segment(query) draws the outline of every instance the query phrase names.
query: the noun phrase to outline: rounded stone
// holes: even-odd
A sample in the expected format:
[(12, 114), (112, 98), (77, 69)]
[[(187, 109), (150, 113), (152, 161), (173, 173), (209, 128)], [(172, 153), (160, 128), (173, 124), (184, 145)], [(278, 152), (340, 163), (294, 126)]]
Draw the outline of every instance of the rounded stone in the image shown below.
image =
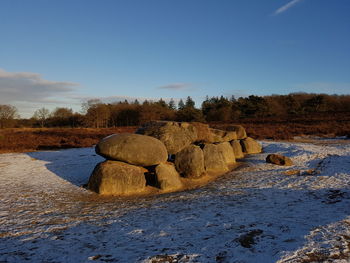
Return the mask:
[(225, 129), (228, 131), (235, 131), (237, 136), (236, 140), (237, 139), (243, 139), (247, 138), (247, 135), (244, 127), (240, 125), (230, 125)]
[(194, 127), (188, 123), (171, 122), (163, 121), (154, 121), (145, 124), (135, 132), (138, 134), (142, 134), (146, 135), (151, 136), (158, 139), (163, 142), (169, 154), (175, 154), (185, 148), (197, 139), (197, 135), (195, 127)]
[(234, 140), (230, 142), (231, 145), (236, 159), (239, 159), (244, 158), (244, 154), (242, 150), (242, 147), (239, 140)]
[(228, 142), (223, 142), (218, 144), (217, 145), (217, 146), (219, 150), (222, 154), (226, 163), (228, 164), (232, 164), (236, 163), (236, 160), (233, 149), (230, 143)]
[(262, 146), (256, 141), (252, 138), (248, 137), (246, 139), (240, 140), (241, 145), (242, 147), (243, 153), (250, 154), (254, 154), (261, 153), (262, 149)]
[(204, 167), (204, 157), (203, 152), (200, 147), (194, 145), (190, 145), (176, 154), (175, 159), (175, 163), (176, 169), (183, 177), (192, 178), (196, 178), (201, 177), (204, 173), (205, 172)]
[(180, 176), (176, 170), (174, 164), (170, 163), (162, 163), (157, 166), (155, 170), (157, 178), (158, 185), (161, 190), (165, 192), (169, 192), (178, 190), (183, 188), (183, 185), (181, 181)]
[(96, 153), (108, 159), (120, 161), (140, 166), (150, 166), (159, 164), (166, 161), (168, 157), (168, 154), (165, 145), (159, 140), (153, 137), (143, 135), (135, 134), (124, 133), (120, 134), (115, 134), (107, 137), (103, 139), (97, 144), (95, 149)]
[(224, 156), (221, 150), (220, 151), (220, 146), (213, 144), (205, 144), (203, 149), (205, 170), (208, 172), (223, 173), (227, 172), (229, 169)]
[(145, 168), (132, 165), (117, 161), (113, 161), (107, 160), (96, 165), (95, 169), (90, 177), (88, 184), (88, 189), (100, 194), (105, 195), (132, 195), (141, 193), (145, 190), (146, 184), (145, 174), (147, 171)]
[(282, 155), (276, 154), (269, 154), (266, 159), (266, 162), (269, 163), (284, 166), (289, 166), (293, 165), (293, 164), (292, 160), (288, 157)]

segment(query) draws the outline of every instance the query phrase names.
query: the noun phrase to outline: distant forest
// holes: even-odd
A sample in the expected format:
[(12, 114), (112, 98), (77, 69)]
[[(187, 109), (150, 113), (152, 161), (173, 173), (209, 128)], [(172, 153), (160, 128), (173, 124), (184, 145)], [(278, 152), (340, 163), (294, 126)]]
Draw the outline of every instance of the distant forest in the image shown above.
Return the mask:
[(256, 96), (242, 97), (237, 99), (234, 97), (228, 98), (223, 96), (219, 97), (207, 97), (202, 103), (200, 108), (195, 107), (195, 103), (190, 96), (185, 100), (180, 100), (177, 104), (172, 98), (168, 103), (161, 99), (157, 101), (144, 101), (141, 103), (136, 100), (132, 102), (128, 101), (109, 103), (104, 103), (98, 99), (90, 100), (82, 104), (82, 113), (76, 113), (68, 108), (57, 108), (51, 112), (47, 109), (43, 108), (36, 110), (32, 118), (28, 119), (19, 119), (16, 107), (9, 105), (0, 105), (0, 128), (25, 127), (79, 127), (102, 128), (125, 126), (137, 126), (145, 122), (156, 120), (165, 120), (211, 122), (237, 122), (248, 119), (258, 119), (262, 121), (274, 118), (286, 119), (298, 117), (305, 118), (315, 115), (321, 116), (325, 115), (350, 113), (350, 95), (333, 95), (319, 94), (294, 93), (287, 95)]

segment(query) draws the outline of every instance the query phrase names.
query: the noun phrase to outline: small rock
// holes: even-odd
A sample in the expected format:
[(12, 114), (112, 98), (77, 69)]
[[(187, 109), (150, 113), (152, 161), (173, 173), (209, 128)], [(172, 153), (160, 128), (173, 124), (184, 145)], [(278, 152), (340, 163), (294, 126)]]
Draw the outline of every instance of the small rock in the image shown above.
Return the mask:
[(292, 160), (288, 157), (282, 155), (276, 154), (269, 154), (266, 158), (266, 162), (268, 163), (277, 164), (275, 165), (289, 166), (293, 165), (293, 164)]
[(255, 230), (249, 231), (249, 232), (243, 235), (238, 238), (238, 242), (240, 243), (242, 247), (249, 248), (256, 244), (256, 237), (261, 235), (263, 232), (263, 230), (257, 229)]
[(301, 173), (301, 171), (299, 170), (289, 170), (284, 172), (282, 172), (286, 175), (300, 175)]
[(91, 256), (87, 258), (90, 260), (97, 260), (103, 256), (101, 255), (94, 255), (96, 256)]

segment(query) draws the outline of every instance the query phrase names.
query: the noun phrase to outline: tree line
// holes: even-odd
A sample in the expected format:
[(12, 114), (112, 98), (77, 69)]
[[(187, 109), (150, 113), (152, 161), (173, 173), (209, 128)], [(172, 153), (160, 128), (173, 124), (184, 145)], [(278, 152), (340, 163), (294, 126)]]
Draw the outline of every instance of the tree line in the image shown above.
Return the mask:
[(122, 126), (137, 126), (145, 122), (156, 120), (192, 121), (209, 122), (235, 122), (247, 118), (258, 118), (262, 119), (272, 117), (288, 118), (289, 117), (306, 116), (313, 113), (321, 114), (343, 112), (350, 112), (350, 95), (336, 95), (296, 93), (292, 93), (288, 95), (281, 95), (259, 96), (251, 95), (247, 97), (240, 97), (237, 99), (233, 96), (229, 98), (223, 96), (217, 97), (206, 97), (202, 103), (200, 108), (196, 108), (194, 100), (189, 96), (184, 100), (180, 99), (177, 103), (172, 99), (168, 102), (162, 99), (155, 101), (150, 101), (146, 100), (141, 103), (137, 100), (131, 102), (126, 100), (121, 102), (109, 103), (104, 103), (97, 99), (90, 100), (82, 104), (82, 111), (78, 113), (69, 108), (60, 107), (51, 112), (45, 108), (37, 109), (31, 119), (20, 119), (17, 113), (17, 109), (11, 105), (0, 105), (0, 128), (13, 127), (81, 127), (103, 128)]

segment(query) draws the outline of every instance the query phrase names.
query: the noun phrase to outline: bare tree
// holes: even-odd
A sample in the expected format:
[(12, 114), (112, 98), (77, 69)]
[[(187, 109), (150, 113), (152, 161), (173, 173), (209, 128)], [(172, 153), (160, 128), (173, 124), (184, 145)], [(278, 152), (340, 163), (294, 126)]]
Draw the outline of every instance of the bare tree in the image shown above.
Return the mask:
[(4, 128), (12, 126), (14, 123), (15, 118), (18, 118), (17, 109), (17, 108), (11, 105), (0, 105), (0, 128)]
[(98, 128), (108, 127), (108, 123), (110, 118), (110, 110), (109, 106), (103, 103), (99, 100), (98, 99), (94, 99), (88, 101), (82, 105), (83, 111), (86, 111), (85, 117), (85, 121), (87, 125), (87, 126), (91, 127)]
[(88, 112), (89, 108), (93, 107), (93, 106), (98, 104), (102, 104), (102, 101), (99, 99), (90, 99), (82, 103), (82, 108), (81, 112), (82, 114), (86, 114)]
[(61, 107), (57, 107), (52, 113), (52, 117), (61, 118), (68, 118), (72, 116), (73, 114), (73, 110), (69, 108)]
[(40, 122), (40, 126), (43, 127), (44, 127), (47, 119), (50, 115), (50, 114), (49, 110), (43, 107), (39, 109), (34, 112), (33, 118), (39, 121)]
[(68, 108), (61, 107), (57, 107), (51, 114), (51, 116), (49, 122), (50, 126), (58, 126), (62, 127), (65, 126), (69, 126), (74, 127), (74, 117), (73, 110)]

